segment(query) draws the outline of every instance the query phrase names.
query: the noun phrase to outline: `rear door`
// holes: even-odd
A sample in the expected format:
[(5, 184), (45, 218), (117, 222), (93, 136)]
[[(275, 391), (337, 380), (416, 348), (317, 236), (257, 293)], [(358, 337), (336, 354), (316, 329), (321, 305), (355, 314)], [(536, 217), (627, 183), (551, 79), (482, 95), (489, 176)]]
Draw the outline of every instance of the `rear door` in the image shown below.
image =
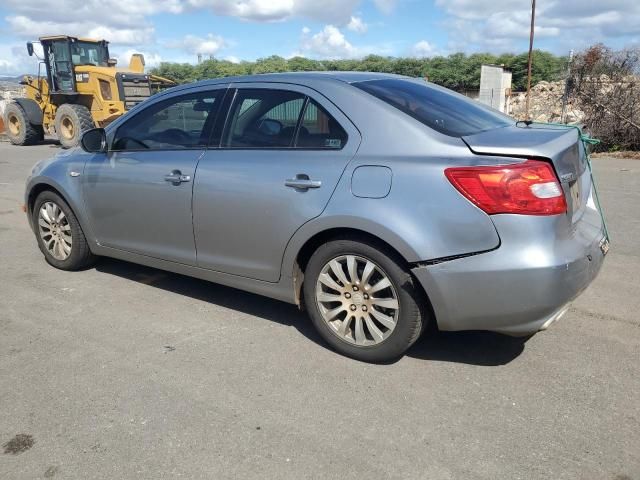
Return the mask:
[(360, 142), (359, 132), (336, 106), (315, 91), (305, 87), (287, 84), (237, 84), (229, 111), (219, 148), (210, 148), (199, 162), (194, 188), (193, 211), (198, 266), (212, 270), (273, 282), (279, 280), (281, 262), (286, 245), (297, 229), (311, 219), (321, 214), (329, 200), (347, 164), (356, 152)]
[(104, 246), (195, 266), (196, 259), (192, 220), (192, 188), (197, 163), (205, 151), (219, 108), (224, 89), (201, 89), (182, 91), (151, 104), (133, 114), (117, 128), (108, 153), (95, 155), (86, 163), (83, 189), (86, 207), (99, 243)]

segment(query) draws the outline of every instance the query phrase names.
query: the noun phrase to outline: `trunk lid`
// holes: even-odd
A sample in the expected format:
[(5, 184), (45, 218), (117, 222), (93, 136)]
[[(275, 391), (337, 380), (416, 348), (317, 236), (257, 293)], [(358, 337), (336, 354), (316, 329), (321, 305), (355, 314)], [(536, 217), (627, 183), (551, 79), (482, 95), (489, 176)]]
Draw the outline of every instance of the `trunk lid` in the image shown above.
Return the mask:
[(550, 160), (554, 167), (564, 192), (570, 217), (573, 224), (580, 219), (592, 196), (592, 181), (590, 171), (587, 164), (586, 152), (576, 129), (572, 128), (533, 125), (526, 127), (513, 126), (491, 130), (472, 135), (461, 137), (472, 152), (479, 155), (487, 155)]

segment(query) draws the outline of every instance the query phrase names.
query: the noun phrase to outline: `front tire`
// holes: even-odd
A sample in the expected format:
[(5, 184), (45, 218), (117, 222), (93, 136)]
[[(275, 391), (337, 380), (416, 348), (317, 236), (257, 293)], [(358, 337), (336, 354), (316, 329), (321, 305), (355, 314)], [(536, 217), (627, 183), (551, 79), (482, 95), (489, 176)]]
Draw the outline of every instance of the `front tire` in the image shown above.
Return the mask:
[(353, 239), (342, 239), (328, 242), (319, 248), (310, 259), (305, 272), (304, 289), (305, 304), (314, 325), (325, 341), (335, 350), (351, 358), (369, 362), (387, 362), (402, 356), (419, 337), (427, 321), (426, 304), (423, 292), (415, 284), (411, 275), (402, 265), (402, 260), (385, 246)]
[(42, 126), (37, 126), (30, 123), (26, 113), (22, 107), (16, 102), (12, 102), (7, 105), (5, 112), (5, 123), (6, 133), (11, 143), (15, 145), (33, 145), (37, 143), (41, 140), (40, 133)]
[(95, 261), (95, 257), (91, 252), (86, 238), (74, 213), (65, 201), (58, 195), (51, 191), (44, 191), (36, 198), (32, 214), (32, 220), (39, 248), (50, 265), (62, 270), (78, 270), (86, 268)]
[(77, 146), (83, 134), (87, 131), (96, 127), (89, 111), (84, 105), (68, 104), (63, 104), (57, 109), (55, 119), (55, 127), (58, 138), (61, 144), (65, 148), (71, 148)]

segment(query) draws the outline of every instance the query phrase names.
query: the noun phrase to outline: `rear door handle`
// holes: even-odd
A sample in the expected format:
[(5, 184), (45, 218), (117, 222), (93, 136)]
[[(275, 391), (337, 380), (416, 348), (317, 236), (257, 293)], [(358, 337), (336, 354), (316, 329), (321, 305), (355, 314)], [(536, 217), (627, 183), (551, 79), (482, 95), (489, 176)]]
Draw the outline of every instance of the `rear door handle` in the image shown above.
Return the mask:
[(187, 175), (183, 175), (179, 170), (173, 170), (172, 172), (164, 177), (165, 181), (170, 182), (174, 184), (179, 184), (184, 182), (188, 182), (191, 180), (191, 176)]
[(304, 174), (298, 174), (295, 179), (287, 179), (285, 182), (285, 186), (302, 190), (305, 190), (319, 188), (322, 186), (322, 183), (323, 182), (309, 179), (308, 175)]

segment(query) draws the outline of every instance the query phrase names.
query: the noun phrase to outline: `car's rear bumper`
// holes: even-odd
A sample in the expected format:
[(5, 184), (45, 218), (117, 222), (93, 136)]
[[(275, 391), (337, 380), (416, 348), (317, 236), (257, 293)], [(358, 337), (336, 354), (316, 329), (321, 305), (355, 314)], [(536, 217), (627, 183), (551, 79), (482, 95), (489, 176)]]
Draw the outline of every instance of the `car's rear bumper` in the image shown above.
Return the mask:
[(561, 216), (549, 217), (531, 217), (512, 215), (498, 215), (493, 219), (501, 238), (501, 246), (493, 251), (430, 265), (426, 263), (411, 270), (429, 296), (439, 328), (443, 330), (487, 330), (519, 336), (529, 335), (547, 327), (562, 316), (568, 307), (568, 303), (578, 296), (595, 278), (601, 267), (605, 254), (600, 244), (605, 238), (600, 212), (590, 211), (576, 224), (567, 229), (566, 219)]

